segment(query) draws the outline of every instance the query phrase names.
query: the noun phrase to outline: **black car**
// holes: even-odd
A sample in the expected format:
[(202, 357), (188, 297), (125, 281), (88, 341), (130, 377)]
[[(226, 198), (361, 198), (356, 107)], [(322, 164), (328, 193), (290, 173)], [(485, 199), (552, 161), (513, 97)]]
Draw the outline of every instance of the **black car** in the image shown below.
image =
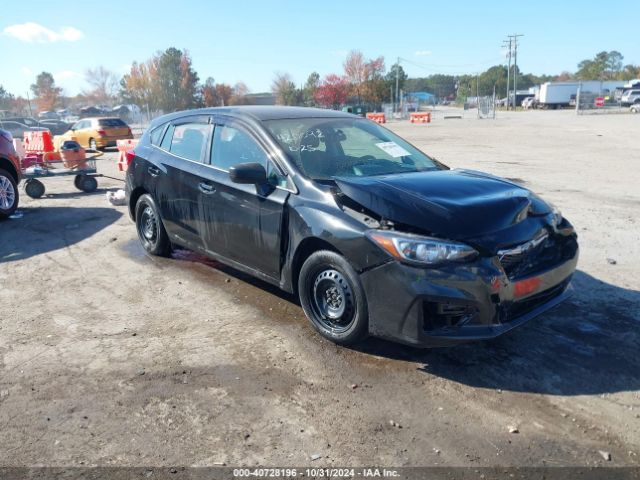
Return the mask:
[(172, 243), (202, 253), (298, 295), (306, 314), (320, 334), (340, 344), (354, 343), (369, 334), (417, 346), (439, 346), (498, 336), (565, 300), (578, 257), (577, 237), (571, 224), (553, 207), (528, 190), (506, 180), (475, 171), (449, 169), (378, 124), (347, 113), (311, 108), (246, 106), (178, 112), (156, 119), (144, 134), (134, 152), (130, 153), (126, 184), (128, 203), (142, 245), (150, 254), (169, 255)]

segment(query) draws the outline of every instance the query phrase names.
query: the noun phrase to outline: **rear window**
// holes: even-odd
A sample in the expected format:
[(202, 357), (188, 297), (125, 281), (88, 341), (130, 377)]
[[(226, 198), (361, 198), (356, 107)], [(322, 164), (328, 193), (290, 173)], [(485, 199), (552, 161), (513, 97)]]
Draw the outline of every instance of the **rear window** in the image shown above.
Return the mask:
[(98, 122), (99, 126), (104, 127), (127, 127), (126, 123), (122, 120), (117, 118), (112, 118), (114, 119), (99, 119)]
[(150, 142), (151, 144), (156, 146), (160, 145), (160, 143), (162, 139), (162, 135), (164, 131), (166, 124), (163, 124), (153, 129), (150, 133)]
[(189, 160), (200, 162), (202, 161), (204, 152), (212, 126), (208, 124), (190, 123), (175, 126), (169, 150), (173, 154)]

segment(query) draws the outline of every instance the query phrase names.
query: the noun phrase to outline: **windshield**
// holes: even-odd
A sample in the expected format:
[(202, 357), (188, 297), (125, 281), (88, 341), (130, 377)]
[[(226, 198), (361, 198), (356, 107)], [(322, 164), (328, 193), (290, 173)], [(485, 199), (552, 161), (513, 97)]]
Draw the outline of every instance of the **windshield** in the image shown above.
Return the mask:
[(267, 120), (264, 124), (282, 148), (306, 176), (315, 180), (329, 180), (335, 177), (361, 177), (423, 171), (440, 169), (439, 164), (396, 135), (374, 123), (363, 119), (341, 118), (299, 118), (295, 119)]

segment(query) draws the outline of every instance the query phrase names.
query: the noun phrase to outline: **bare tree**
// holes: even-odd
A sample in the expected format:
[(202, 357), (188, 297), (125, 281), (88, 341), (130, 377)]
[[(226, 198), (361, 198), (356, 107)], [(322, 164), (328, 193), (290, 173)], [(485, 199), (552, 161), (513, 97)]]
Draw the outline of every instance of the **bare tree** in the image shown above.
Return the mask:
[(118, 77), (111, 71), (102, 66), (100, 66), (94, 69), (87, 69), (85, 73), (85, 79), (91, 88), (88, 92), (84, 92), (84, 95), (90, 98), (97, 103), (102, 104), (108, 104), (112, 102), (115, 97), (118, 90)]
[(362, 94), (362, 85), (366, 80), (367, 70), (366, 63), (363, 53), (357, 50), (353, 50), (348, 53), (343, 65), (345, 76), (352, 89), (352, 94), (358, 98), (358, 102), (360, 102)]

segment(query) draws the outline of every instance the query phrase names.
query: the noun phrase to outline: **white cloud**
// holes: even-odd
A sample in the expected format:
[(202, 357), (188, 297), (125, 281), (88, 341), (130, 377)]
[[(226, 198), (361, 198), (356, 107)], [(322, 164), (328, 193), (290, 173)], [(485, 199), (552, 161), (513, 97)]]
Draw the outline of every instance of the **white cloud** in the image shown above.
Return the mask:
[(63, 27), (56, 31), (34, 22), (25, 22), (27, 23), (11, 25), (4, 28), (3, 32), (5, 35), (13, 37), (23, 42), (32, 43), (49, 43), (65, 41), (68, 42), (76, 42), (84, 37), (83, 32), (73, 27)]
[(54, 78), (56, 81), (61, 80), (66, 80), (82, 78), (84, 77), (81, 73), (69, 70), (62, 70), (64, 71), (60, 71), (53, 74)]
[(415, 56), (428, 56), (432, 54), (433, 53), (429, 50), (419, 50), (414, 53)]

